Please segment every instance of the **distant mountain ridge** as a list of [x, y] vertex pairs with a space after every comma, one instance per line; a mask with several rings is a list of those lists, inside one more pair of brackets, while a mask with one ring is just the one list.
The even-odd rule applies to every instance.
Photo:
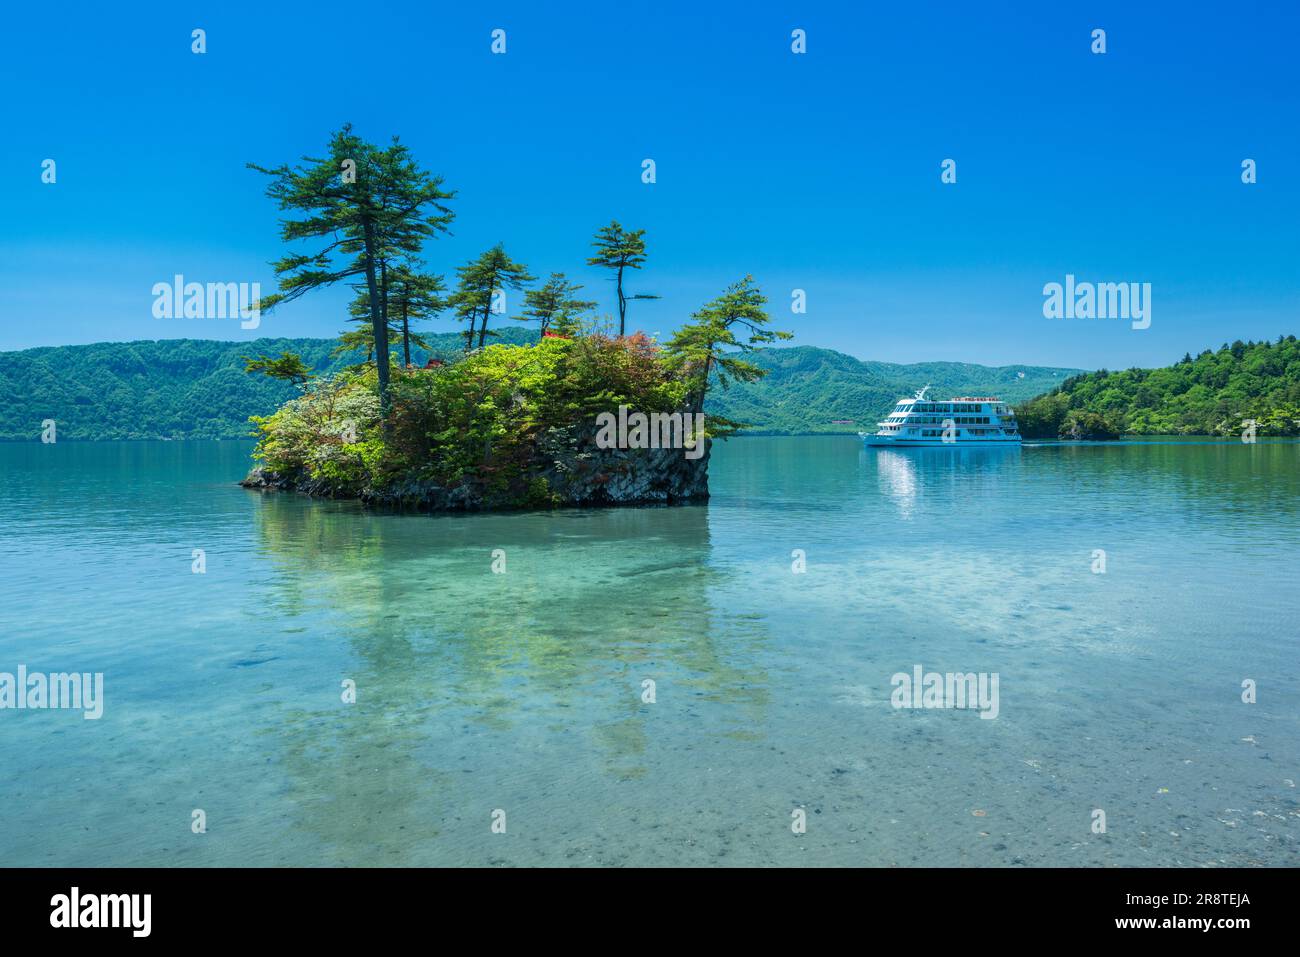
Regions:
[[[213, 340], [154, 340], [40, 348], [0, 353], [0, 441], [38, 440], [44, 419], [54, 419], [60, 439], [97, 440], [172, 438], [232, 439], [249, 436], [248, 416], [268, 414], [294, 394], [292, 385], [244, 372], [242, 357], [294, 351], [319, 372], [333, 371], [357, 361], [356, 354], [334, 357], [337, 339], [296, 338], [237, 342]], [[936, 395], [990, 393], [1014, 403], [1047, 392], [1083, 370], [1032, 366], [988, 367], [970, 364], [941, 362], [904, 365], [860, 360], [834, 350], [799, 346], [756, 351], [750, 359], [770, 372], [764, 380], [712, 392], [707, 411], [751, 424], [750, 432], [770, 434], [849, 433], [871, 428], [897, 399], [929, 383]], [[449, 361], [462, 352], [463, 339], [457, 332], [428, 335], [432, 350], [415, 350], [413, 360], [422, 366], [431, 354]], [[518, 344], [536, 340], [534, 331], [506, 327], [495, 341]]]

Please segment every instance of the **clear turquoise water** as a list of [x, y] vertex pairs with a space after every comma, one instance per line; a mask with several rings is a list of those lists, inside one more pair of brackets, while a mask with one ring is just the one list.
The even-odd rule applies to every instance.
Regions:
[[[865, 450], [852, 438], [740, 438], [715, 449], [709, 506], [446, 517], [365, 514], [354, 506], [238, 489], [250, 448], [242, 442], [0, 445], [0, 669], [104, 671], [106, 712], [97, 723], [70, 711], [0, 711], [0, 863], [12, 865], [394, 865], [587, 864], [1296, 865], [1300, 822], [1300, 640], [1300, 445], [1171, 443], [988, 450]], [[918, 664], [935, 671], [998, 672], [1001, 714], [993, 721], [966, 710], [894, 710], [890, 676]], [[206, 550], [207, 574], [191, 574], [191, 549]], [[807, 834], [791, 833], [793, 808], [807, 810]], [[1107, 833], [1090, 833], [1093, 808], [1107, 812]], [[1244, 678], [1258, 682], [1258, 703], [1240, 701]], [[1107, 550], [1107, 574], [1090, 572], [1095, 548]], [[791, 550], [806, 551], [807, 573], [791, 573]], [[342, 680], [357, 681], [357, 703], [340, 701]], [[507, 573], [491, 573], [492, 550], [506, 550]], [[193, 809], [206, 811], [208, 833], [191, 833]], [[644, 678], [656, 681], [656, 703], [641, 702]], [[506, 810], [506, 834], [490, 831], [496, 808]]]

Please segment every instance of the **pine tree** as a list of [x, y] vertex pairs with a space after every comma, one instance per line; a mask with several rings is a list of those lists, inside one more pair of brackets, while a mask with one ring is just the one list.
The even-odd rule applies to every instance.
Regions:
[[[688, 411], [695, 414], [702, 411], [711, 376], [725, 389], [731, 381], [752, 382], [766, 374], [765, 370], [739, 357], [759, 345], [792, 338], [792, 333], [765, 328], [771, 319], [763, 307], [768, 302], [749, 275], [728, 287], [724, 292], [692, 315], [691, 321], [677, 330], [665, 347], [666, 357], [670, 364], [689, 378]], [[723, 423], [731, 428], [737, 423]]]
[[284, 210], [301, 217], [281, 220], [281, 238], [289, 244], [311, 239], [324, 243], [311, 252], [292, 252], [273, 264], [279, 280], [278, 292], [262, 300], [264, 311], [300, 297], [310, 291], [363, 275], [365, 280], [377, 368], [381, 412], [386, 424], [389, 407], [389, 327], [386, 314], [388, 263], [416, 253], [426, 239], [446, 230], [454, 215], [442, 202], [455, 194], [442, 189], [442, 178], [420, 169], [396, 137], [382, 150], [354, 135], [350, 123], [332, 136], [325, 158], [305, 157], [300, 165], [266, 168], [251, 163], [247, 166], [271, 177], [266, 193]]
[[596, 303], [575, 298], [583, 286], [568, 281], [564, 273], [555, 271], [540, 289], [525, 292], [525, 308], [517, 318], [520, 321], [539, 321], [540, 332], [543, 336], [554, 324], [558, 331], [570, 332], [576, 326], [580, 314], [595, 308]]
[[314, 375], [312, 368], [306, 365], [298, 353], [286, 352], [277, 357], [270, 357], [264, 354], [255, 359], [243, 355], [246, 373], [262, 373], [271, 378], [288, 381], [300, 386], [305, 385]]
[[534, 280], [524, 265], [513, 261], [505, 251], [501, 243], [474, 260], [457, 269], [459, 280], [457, 290], [449, 299], [458, 320], [470, 322], [466, 334], [466, 353], [473, 347], [477, 322], [478, 347], [483, 348], [488, 332], [488, 323], [494, 292], [507, 289], [519, 290], [527, 283]]
[[628, 269], [640, 269], [646, 260], [644, 238], [645, 230], [627, 231], [614, 219], [609, 225], [602, 228], [598, 231], [592, 244], [598, 253], [588, 259], [588, 264], [605, 267], [615, 271], [619, 318], [619, 336], [626, 335], [626, 305], [629, 300], [644, 300], [661, 298], [653, 294], [625, 295], [623, 284], [624, 272]]

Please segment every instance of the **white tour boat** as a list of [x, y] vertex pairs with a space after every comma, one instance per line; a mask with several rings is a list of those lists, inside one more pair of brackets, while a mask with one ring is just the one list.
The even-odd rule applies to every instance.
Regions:
[[928, 385], [910, 398], [901, 399], [885, 420], [878, 423], [879, 429], [875, 434], [859, 433], [866, 445], [887, 447], [1000, 446], [1019, 445], [1022, 440], [1012, 409], [996, 397], [961, 397], [940, 401], [925, 399]]

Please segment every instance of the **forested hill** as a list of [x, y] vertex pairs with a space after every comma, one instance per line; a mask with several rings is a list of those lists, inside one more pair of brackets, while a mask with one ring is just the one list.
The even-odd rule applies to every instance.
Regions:
[[[169, 340], [49, 347], [0, 354], [0, 440], [37, 440], [44, 419], [56, 420], [59, 439], [96, 440], [162, 438], [247, 438], [249, 415], [267, 415], [296, 392], [292, 385], [263, 376], [246, 374], [242, 357], [293, 351], [321, 373], [355, 362], [357, 355], [333, 358], [336, 339], [262, 339], [253, 341]], [[863, 361], [831, 350], [805, 346], [760, 350], [751, 357], [770, 374], [757, 383], [712, 391], [707, 411], [754, 425], [753, 431], [775, 433], [850, 432], [871, 427], [898, 397], [930, 383], [936, 395], [992, 393], [1015, 403], [1048, 390], [1080, 370], [1019, 366], [994, 368], [958, 363], [895, 364]], [[451, 360], [461, 353], [463, 339], [456, 333], [426, 336], [438, 357]], [[533, 341], [537, 333], [518, 328], [504, 328], [496, 342], [521, 343]], [[413, 358], [422, 366], [429, 354], [419, 349]]]
[[1225, 344], [1217, 351], [1206, 350], [1194, 358], [1189, 353], [1177, 363], [1166, 368], [1092, 372], [1073, 377], [1048, 394], [1016, 407], [1022, 433], [1031, 438], [1113, 438], [1123, 435], [1235, 435], [1243, 432], [1243, 420], [1255, 420], [1258, 435], [1300, 435], [1300, 342], [1292, 335], [1270, 341]]
[[[359, 353], [333, 357], [338, 339], [261, 339], [245, 342], [182, 339], [51, 347], [0, 353], [0, 440], [39, 439], [42, 419], [56, 420], [59, 439], [94, 440], [166, 438], [243, 439], [250, 436], [249, 415], [267, 415], [298, 392], [287, 382], [245, 372], [243, 357], [294, 351], [319, 373], [332, 371], [359, 361]], [[426, 337], [439, 357], [449, 359], [461, 353], [464, 339], [455, 333]], [[523, 342], [537, 338], [523, 329], [504, 329], [498, 341]], [[430, 353], [416, 349], [412, 359], [423, 365]]]

